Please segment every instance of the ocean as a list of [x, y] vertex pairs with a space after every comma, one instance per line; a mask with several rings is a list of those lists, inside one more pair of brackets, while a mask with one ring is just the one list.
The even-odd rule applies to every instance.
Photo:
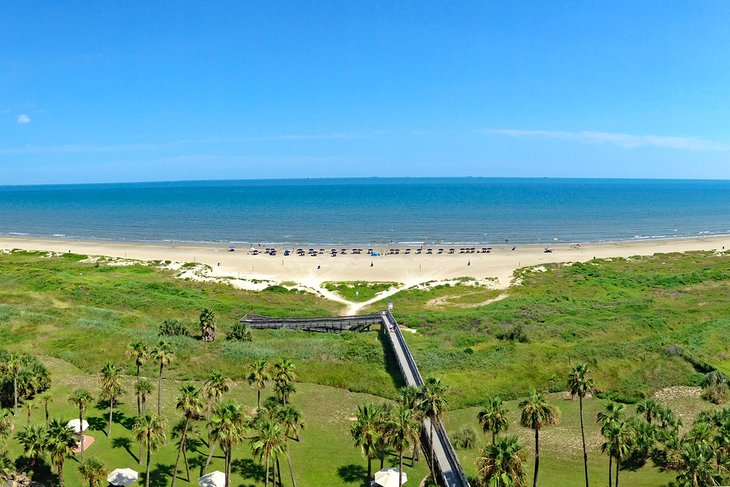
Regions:
[[157, 242], [297, 244], [440, 243], [533, 244], [672, 238], [730, 233], [730, 181], [479, 178], [366, 178], [354, 179], [258, 180], [23, 186], [0, 186], [0, 234], [77, 239]]

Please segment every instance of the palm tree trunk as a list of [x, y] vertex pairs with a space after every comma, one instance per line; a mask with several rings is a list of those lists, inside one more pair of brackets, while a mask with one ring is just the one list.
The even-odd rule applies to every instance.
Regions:
[[269, 453], [267, 453], [266, 456], [265, 478], [265, 487], [268, 487], [269, 485]]
[[109, 405], [109, 420], [108, 437], [111, 437], [112, 426], [113, 412], [114, 399], [113, 396], [110, 396]]
[[49, 414], [48, 401], [45, 401], [44, 405], [45, 415], [45, 424], [46, 428], [48, 428], [49, 420]]
[[288, 464], [291, 476], [292, 482], [293, 487], [296, 487], [296, 481], [293, 469], [292, 463], [289, 446], [287, 441], [286, 448], [286, 449]]
[[279, 486], [283, 486], [282, 480], [281, 477], [281, 471], [279, 458], [277, 453], [275, 456], [277, 474], [278, 484]]
[[230, 483], [229, 461], [230, 449], [231, 448], [224, 448], [225, 452], [224, 453], [224, 487], [229, 487]]
[[612, 468], [613, 470], [612, 462], [613, 458], [612, 454], [609, 453], [609, 462], [608, 481], [608, 487], [612, 487], [613, 486], [612, 479]]
[[138, 385], [139, 387], [140, 373], [140, 366], [138, 363], [137, 367], [136, 382], [136, 388], [137, 394], [136, 392], [137, 406], [138, 416], [141, 416], [141, 406], [140, 395]]
[[158, 382], [158, 416], [161, 416], [161, 404], [162, 384], [162, 379], [163, 367], [164, 367], [162, 363], [160, 363], [160, 366]]
[[150, 434], [148, 430], [147, 437], [147, 443], [146, 470], [146, 477], [145, 486], [148, 487], [150, 486], [150, 476], [151, 454], [151, 450], [149, 442], [150, 438]]
[[13, 375], [14, 395], [14, 416], [17, 417], [18, 415], [18, 398], [17, 377], [18, 373], [14, 373]]
[[186, 471], [186, 480], [189, 484], [190, 480], [190, 471], [188, 459], [187, 454], [187, 446], [186, 444], [183, 450], [183, 457], [185, 465]]
[[177, 477], [177, 471], [181, 454], [184, 449], [185, 445], [189, 419], [186, 417], [183, 430], [181, 434], [180, 441], [180, 447], [178, 451], [173, 471], [172, 478], [171, 487], [174, 487]]
[[144, 449], [144, 442], [140, 442], [139, 449], [138, 464], [140, 465], [142, 464], [142, 460]]
[[257, 389], [257, 410], [260, 409], [260, 405], [261, 389]]
[[206, 462], [205, 466], [203, 470], [206, 471], [212, 459], [217, 442], [213, 442], [211, 445], [208, 458]]
[[372, 479], [372, 468], [371, 463], [372, 459], [370, 455], [368, 453], [368, 481], [371, 481]]
[[618, 487], [619, 485], [619, 479], [620, 461], [620, 457], [617, 457], [616, 464], [616, 470], [615, 487]]
[[80, 445], [81, 461], [83, 464], [84, 458], [84, 453], [85, 449], [84, 444], [84, 439], [83, 418], [83, 414], [81, 410], [79, 411], [79, 415], [80, 425], [79, 423], [80, 431]]
[[403, 483], [402, 482], [403, 460], [403, 454], [402, 447], [399, 452], [399, 479], [398, 483], [399, 487], [402, 487]]
[[585, 486], [589, 487], [589, 477], [587, 461], [587, 453], [585, 435], [584, 429], [583, 408], [583, 398], [579, 394], [579, 402], [580, 418], [582, 441], [584, 462], [585, 482]]
[[60, 461], [58, 465], [58, 471], [59, 483], [59, 487], [64, 487], [63, 468], [63, 461]]
[[535, 457], [534, 468], [533, 487], [537, 487], [538, 483], [539, 461], [539, 428], [535, 428]]

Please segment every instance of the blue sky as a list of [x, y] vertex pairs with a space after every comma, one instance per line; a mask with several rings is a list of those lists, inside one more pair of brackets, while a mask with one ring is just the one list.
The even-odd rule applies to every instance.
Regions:
[[0, 184], [253, 178], [380, 176], [483, 176], [730, 178], [730, 2], [633, 1], [601, 2], [340, 2], [4, 2], [0, 4]]

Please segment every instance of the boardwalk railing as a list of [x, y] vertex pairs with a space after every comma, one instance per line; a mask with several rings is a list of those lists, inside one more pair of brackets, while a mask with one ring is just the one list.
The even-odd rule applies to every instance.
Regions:
[[[309, 318], [276, 318], [257, 315], [246, 315], [240, 321], [250, 327], [258, 329], [274, 329], [283, 328], [307, 331], [330, 333], [340, 333], [346, 331], [365, 331], [370, 329], [372, 325], [382, 325], [383, 334], [387, 337], [397, 361], [400, 370], [406, 384], [417, 387], [422, 386], [424, 382], [396, 320], [390, 312], [383, 311], [377, 314], [337, 317]], [[430, 464], [433, 449], [434, 463], [437, 483], [443, 487], [470, 487], [456, 454], [442, 425], [437, 422], [434, 427], [434, 445], [430, 441], [430, 418], [427, 418], [422, 426], [421, 433], [421, 443]]]

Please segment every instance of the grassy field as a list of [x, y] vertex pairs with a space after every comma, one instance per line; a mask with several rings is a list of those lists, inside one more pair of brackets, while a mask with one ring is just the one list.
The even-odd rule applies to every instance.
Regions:
[[338, 282], [324, 282], [322, 286], [326, 289], [352, 302], [364, 302], [373, 298], [379, 293], [401, 285], [400, 283], [394, 282], [372, 282], [360, 281]]
[[[714, 368], [730, 374], [730, 258], [727, 254], [694, 253], [549, 266], [521, 271], [521, 283], [505, 292], [463, 282], [426, 289], [403, 290], [392, 297], [397, 319], [415, 331], [405, 336], [424, 376], [435, 375], [449, 386], [447, 427], [452, 432], [468, 424], [477, 429], [475, 407], [490, 393], [516, 400], [531, 386], [550, 391], [563, 412], [562, 424], [545, 432], [541, 473], [542, 485], [581, 485], [577, 404], [562, 398], [567, 372], [578, 360], [590, 363], [602, 396], [632, 401], [666, 387], [698, 385], [702, 371]], [[98, 263], [77, 255], [50, 256], [34, 253], [0, 254], [0, 344], [11, 351], [36, 354], [52, 369], [53, 414], [69, 419], [75, 414], [65, 397], [77, 384], [96, 389], [98, 368], [108, 359], [124, 365], [129, 376], [135, 371], [124, 355], [126, 344], [137, 338], [155, 343], [159, 326], [165, 318], [188, 322], [193, 336], [171, 338], [178, 359], [166, 369], [164, 401], [172, 420], [176, 384], [183, 380], [200, 380], [216, 368], [241, 382], [247, 364], [256, 358], [294, 360], [300, 380], [294, 401], [305, 414], [305, 439], [291, 449], [304, 485], [355, 485], [365, 465], [349, 438], [349, 421], [359, 403], [395, 398], [400, 381], [378, 333], [319, 335], [300, 332], [252, 330], [253, 342], [225, 341], [225, 334], [246, 312], [280, 316], [321, 316], [341, 313], [344, 307], [316, 296], [276, 286], [261, 292], [237, 290], [223, 284], [184, 281], [155, 265]], [[107, 440], [101, 431], [94, 431], [96, 442], [89, 451], [112, 468], [135, 465], [122, 440]], [[261, 484], [261, 471], [243, 447], [237, 460], [235, 487]], [[205, 306], [214, 309], [218, 319], [218, 340], [212, 344], [199, 341], [196, 329], [197, 316]], [[647, 467], [622, 475], [626, 485], [664, 485], [672, 476]], [[592, 420], [591, 472], [602, 480], [608, 465], [598, 449]], [[156, 460], [158, 480], [174, 460], [174, 444], [162, 448]], [[688, 412], [685, 424], [706, 404], [692, 396], [675, 404]], [[120, 437], [130, 437], [128, 417], [133, 413], [132, 398], [127, 397], [121, 411], [128, 419], [116, 427]], [[252, 405], [256, 394], [246, 384], [235, 387], [231, 397]], [[460, 452], [465, 469], [472, 475], [476, 450]], [[601, 402], [588, 400], [586, 416], [594, 418]], [[531, 433], [513, 424], [511, 428], [530, 445]], [[425, 474], [425, 465], [416, 465], [412, 479]], [[154, 377], [154, 366], [149, 364], [142, 373]], [[67, 469], [70, 476], [76, 475], [72, 459]], [[375, 303], [369, 310], [383, 309], [385, 302]], [[41, 412], [35, 411], [33, 421], [42, 421]], [[103, 418], [103, 411], [92, 411], [92, 416]]]

